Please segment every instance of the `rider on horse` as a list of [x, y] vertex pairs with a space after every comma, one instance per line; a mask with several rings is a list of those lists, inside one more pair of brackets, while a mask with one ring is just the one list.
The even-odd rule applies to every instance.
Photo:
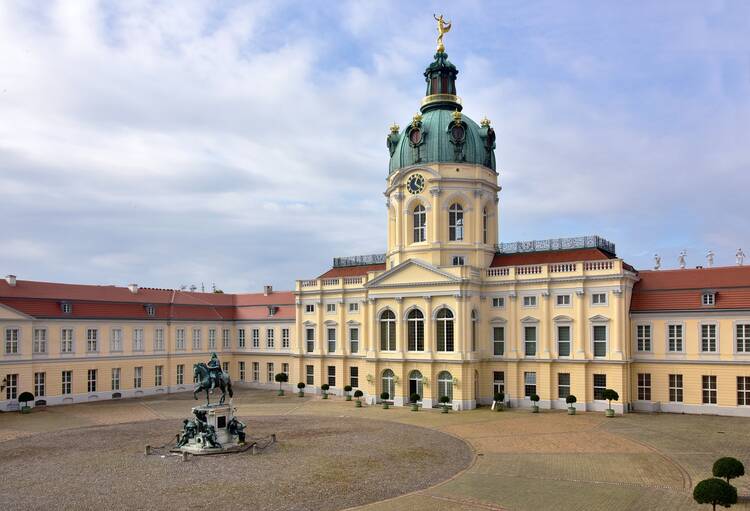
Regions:
[[210, 361], [206, 364], [209, 370], [209, 377], [211, 385], [210, 388], [212, 390], [217, 386], [217, 382], [220, 380], [223, 371], [219, 360], [217, 355], [214, 351], [211, 355]]

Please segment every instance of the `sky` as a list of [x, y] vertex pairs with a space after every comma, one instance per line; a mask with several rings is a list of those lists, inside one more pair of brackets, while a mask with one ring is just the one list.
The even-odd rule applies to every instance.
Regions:
[[715, 252], [717, 265], [732, 265], [737, 247], [750, 251], [750, 1], [468, 1], [464, 2], [342, 1], [102, 1], [0, 1], [0, 272], [26, 280], [177, 288], [191, 284], [230, 291], [259, 291], [265, 283], [284, 289], [325, 272], [334, 256], [384, 253], [386, 240], [385, 186], [389, 160], [384, 138], [393, 121], [405, 126], [417, 110], [425, 89], [423, 73], [435, 50], [435, 13], [443, 13], [454, 25], [445, 38], [446, 51], [459, 70], [457, 89], [469, 117], [492, 119], [498, 138], [496, 154], [500, 176], [500, 240], [511, 241], [598, 234], [616, 243], [618, 255], [639, 269], [649, 269], [657, 252], [665, 268], [676, 267], [680, 250], [686, 249], [688, 266], [704, 264], [707, 250]]

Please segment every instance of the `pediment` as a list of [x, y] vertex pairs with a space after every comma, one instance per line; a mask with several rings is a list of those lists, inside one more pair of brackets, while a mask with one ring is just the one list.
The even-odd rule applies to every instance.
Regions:
[[558, 315], [553, 318], [553, 321], [558, 322], [573, 322], [573, 318], [569, 316], [563, 315]]
[[536, 318], [530, 316], [526, 316], [519, 321], [522, 323], [539, 323], [540, 319]]
[[3, 304], [0, 304], [0, 319], [5, 320], [28, 320], [33, 319], [33, 317], [19, 311]]
[[493, 317], [490, 321], [491, 324], [505, 324], [507, 323], [506, 319], [502, 318], [503, 317], [495, 316], [497, 317]]
[[423, 261], [415, 259], [410, 259], [381, 274], [366, 284], [365, 288], [371, 288], [388, 287], [430, 283], [430, 284], [439, 283], [453, 284], [461, 282], [461, 278]]
[[596, 315], [589, 318], [590, 323], [591, 322], [600, 322], [598, 323], [605, 322], [609, 322], [611, 319], [607, 317], [602, 315]]

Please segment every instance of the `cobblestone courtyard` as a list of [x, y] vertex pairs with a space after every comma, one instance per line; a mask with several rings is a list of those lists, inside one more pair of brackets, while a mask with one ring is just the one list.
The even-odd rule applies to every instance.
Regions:
[[[750, 467], [750, 420], [730, 417], [633, 414], [608, 420], [599, 412], [571, 416], [558, 412], [534, 414], [522, 409], [498, 413], [483, 409], [445, 415], [431, 411], [414, 413], [405, 408], [356, 407], [340, 399], [277, 397], [272, 391], [240, 390], [233, 401], [254, 435], [279, 431], [279, 447], [254, 457], [226, 460], [237, 473], [225, 479], [226, 498], [247, 508], [262, 502], [266, 509], [340, 509], [369, 502], [365, 509], [451, 510], [708, 509], [694, 504], [690, 494], [695, 482], [710, 476], [711, 464], [719, 456], [734, 455]], [[166, 443], [194, 402], [190, 393], [141, 399], [55, 407], [28, 415], [0, 414], [0, 469], [5, 476], [0, 498], [12, 508], [91, 508], [120, 490], [135, 495], [127, 504], [178, 505], [207, 491], [220, 490], [222, 478], [216, 473], [204, 487], [199, 482], [200, 459], [185, 464], [142, 455], [142, 445]], [[59, 474], [55, 485], [35, 486], [33, 474], [50, 469]], [[750, 495], [750, 482], [747, 477], [734, 481], [741, 495]], [[148, 500], [149, 484], [159, 488], [165, 500]], [[249, 490], [262, 481], [272, 498]], [[76, 491], [65, 478], [91, 484]], [[109, 447], [104, 440], [110, 436], [123, 439], [120, 445]], [[188, 483], [190, 490], [182, 493], [172, 488], [181, 481]], [[295, 463], [282, 455], [286, 448], [295, 451]], [[80, 455], [68, 448], [78, 444], [86, 446]], [[750, 509], [745, 502], [732, 509]]]

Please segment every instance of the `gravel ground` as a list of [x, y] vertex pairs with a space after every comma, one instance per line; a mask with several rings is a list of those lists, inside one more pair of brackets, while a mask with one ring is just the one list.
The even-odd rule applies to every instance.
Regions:
[[160, 446], [172, 441], [182, 422], [174, 419], [81, 428], [58, 432], [37, 434], [0, 443], [0, 472], [4, 481], [0, 488], [0, 501], [5, 509], [182, 509], [192, 506], [263, 510], [334, 510], [381, 500], [437, 484], [468, 466], [473, 456], [470, 448], [461, 440], [434, 430], [368, 419], [297, 416], [244, 417], [251, 439], [277, 433], [278, 443], [256, 455], [250, 453], [193, 457], [186, 463], [175, 456], [143, 455], [144, 445]]

